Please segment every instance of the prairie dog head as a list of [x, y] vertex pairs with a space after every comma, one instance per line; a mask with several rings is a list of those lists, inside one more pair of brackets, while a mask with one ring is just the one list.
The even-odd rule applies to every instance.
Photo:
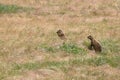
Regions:
[[93, 38], [90, 34], [87, 38], [91, 40], [93, 40]]
[[64, 34], [62, 30], [59, 30], [56, 32], [59, 37], [63, 40], [65, 40], [66, 39]]

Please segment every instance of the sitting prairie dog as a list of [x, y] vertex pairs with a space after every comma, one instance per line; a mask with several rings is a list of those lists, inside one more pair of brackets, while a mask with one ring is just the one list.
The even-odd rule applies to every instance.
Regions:
[[102, 50], [102, 48], [100, 44], [99, 44], [90, 34], [87, 38], [91, 40], [91, 45], [90, 43], [89, 49], [92, 50], [94, 49], [96, 53], [97, 52], [101, 52]]

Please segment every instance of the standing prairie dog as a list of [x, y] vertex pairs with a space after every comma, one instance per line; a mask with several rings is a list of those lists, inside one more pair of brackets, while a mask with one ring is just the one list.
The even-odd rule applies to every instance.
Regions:
[[60, 38], [62, 40], [66, 41], [67, 39], [65, 36], [65, 35], [62, 30], [59, 30], [56, 32], [57, 34]]
[[102, 50], [102, 48], [100, 44], [90, 35], [86, 38], [90, 39], [91, 43], [89, 47], [90, 50], [93, 50], [94, 48], [95, 52], [101, 52]]

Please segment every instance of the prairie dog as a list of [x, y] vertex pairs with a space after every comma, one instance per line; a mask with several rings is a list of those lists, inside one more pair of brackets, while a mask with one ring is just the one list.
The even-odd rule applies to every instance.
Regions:
[[102, 50], [102, 48], [100, 44], [90, 35], [86, 38], [90, 39], [91, 43], [89, 47], [90, 50], [93, 50], [94, 48], [95, 52], [101, 52]]
[[58, 36], [59, 36], [61, 40], [66, 40], [67, 38], [66, 39], [65, 35], [62, 30], [59, 30], [56, 32]]

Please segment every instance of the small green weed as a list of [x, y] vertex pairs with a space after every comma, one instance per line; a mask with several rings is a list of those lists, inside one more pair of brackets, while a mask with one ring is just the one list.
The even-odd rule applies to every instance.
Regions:
[[70, 63], [72, 65], [80, 66], [81, 65], [86, 65], [99, 66], [107, 64], [113, 67], [117, 67], [120, 68], [120, 63], [119, 65], [120, 61], [120, 56], [111, 57], [107, 57], [101, 56], [99, 57], [92, 58], [86, 59], [79, 59], [71, 60]]
[[24, 69], [31, 70], [35, 69], [44, 68], [56, 67], [60, 67], [65, 65], [67, 63], [65, 62], [61, 62], [51, 61], [47, 61], [45, 62], [41, 62], [43, 63], [38, 62], [32, 63], [18, 64], [14, 64], [13, 66], [14, 66], [12, 70], [14, 70], [18, 71], [23, 69], [24, 71]]
[[30, 10], [30, 8], [26, 8], [15, 5], [8, 5], [0, 4], [0, 13], [14, 13], [22, 11], [26, 11]]
[[118, 41], [114, 41], [109, 39], [107, 40], [105, 40], [101, 41], [101, 43], [103, 47], [103, 52], [101, 52], [105, 54], [112, 53], [118, 53], [120, 50], [120, 46]]
[[[46, 61], [41, 63], [39, 62], [31, 62], [23, 64], [18, 64], [16, 63], [12, 65], [12, 69], [7, 72], [8, 75], [11, 76], [17, 75], [21, 74], [24, 70], [34, 70], [44, 68], [50, 68], [54, 67], [61, 68], [62, 67], [67, 63], [63, 61], [63, 62], [50, 61]], [[0, 79], [2, 79], [3, 78], [4, 80], [4, 77], [5, 76], [0, 74]]]
[[103, 65], [108, 63], [108, 58], [106, 57], [94, 57], [96, 58], [89, 59], [87, 60], [87, 64], [95, 66], [98, 66]]
[[86, 50], [83, 49], [74, 44], [70, 44], [72, 43], [68, 44], [64, 44], [59, 48], [62, 50], [68, 53], [79, 54], [86, 54]]
[[43, 50], [44, 51], [55, 53], [57, 50], [55, 47], [50, 46], [46, 44], [41, 44], [38, 48]]

